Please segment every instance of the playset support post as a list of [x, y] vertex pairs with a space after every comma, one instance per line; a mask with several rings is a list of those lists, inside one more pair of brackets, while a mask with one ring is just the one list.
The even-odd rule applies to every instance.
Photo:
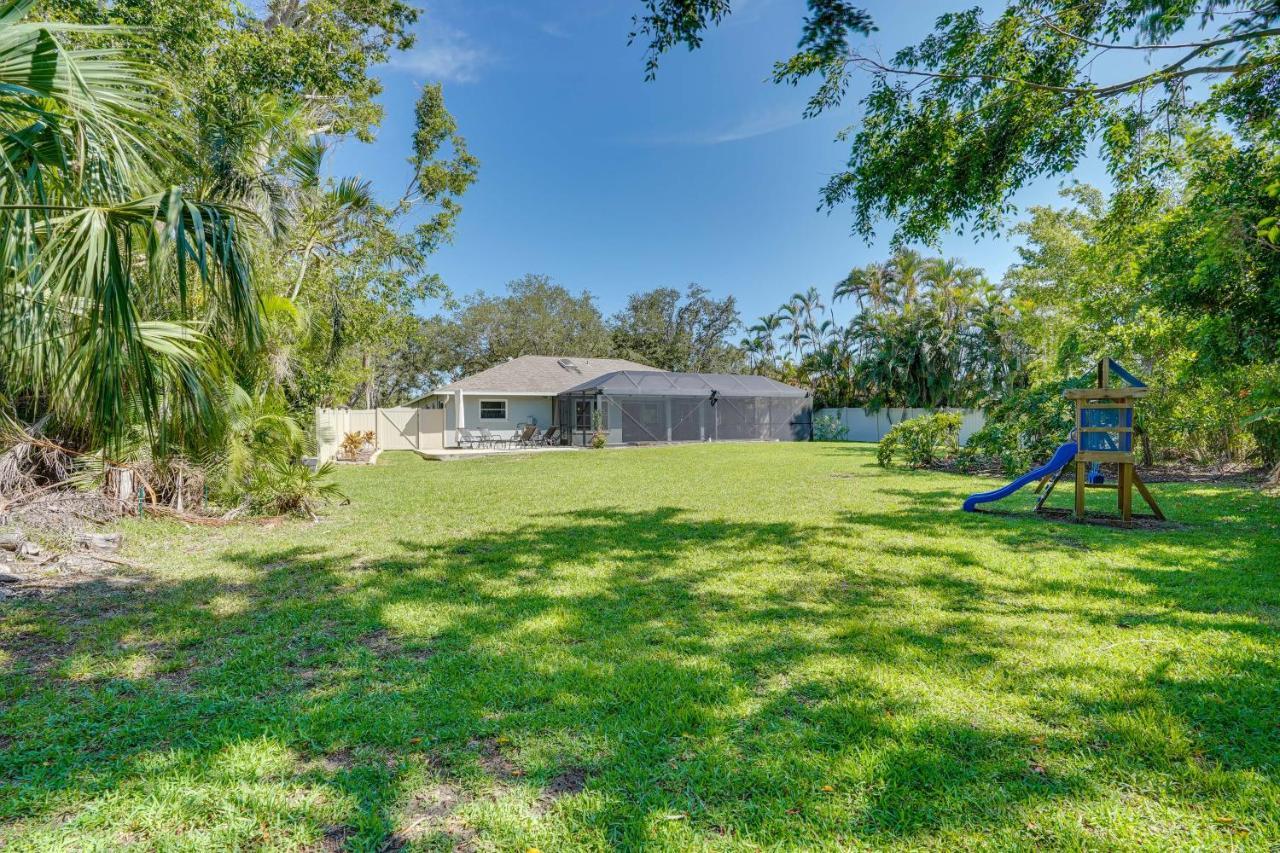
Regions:
[[[1063, 395], [1074, 402], [1075, 414], [1074, 420], [1079, 450], [1075, 459], [1075, 492], [1074, 515], [1077, 520], [1085, 518], [1085, 489], [1094, 488], [1116, 489], [1117, 493], [1117, 510], [1122, 522], [1132, 522], [1132, 493], [1135, 486], [1157, 520], [1164, 520], [1165, 516], [1136, 471], [1133, 445], [1134, 403], [1147, 393], [1147, 388], [1121, 367], [1105, 357], [1099, 361], [1097, 368], [1097, 387], [1084, 389], [1068, 389]], [[1088, 483], [1088, 468], [1091, 463], [1114, 464], [1118, 469], [1117, 483]], [[1127, 383], [1124, 387], [1112, 388], [1110, 379], [1113, 371]]]

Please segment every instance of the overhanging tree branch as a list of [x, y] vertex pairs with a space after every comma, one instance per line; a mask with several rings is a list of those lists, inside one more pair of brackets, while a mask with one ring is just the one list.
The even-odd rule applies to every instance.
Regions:
[[1072, 95], [1089, 95], [1097, 97], [1112, 97], [1151, 83], [1164, 83], [1199, 75], [1233, 74], [1252, 67], [1248, 62], [1214, 66], [1198, 66], [1191, 68], [1179, 68], [1187, 57], [1172, 66], [1147, 75], [1119, 83], [1102, 86], [1060, 86], [1001, 75], [981, 73], [936, 72], [891, 66], [862, 55], [852, 55], [847, 61], [882, 75], [909, 76], [957, 82], [970, 81], [1007, 84], [1033, 90]]
[[1280, 34], [1280, 28], [1241, 33], [1204, 42], [1194, 42], [1175, 44], [1153, 44], [1129, 45], [1096, 41], [1071, 32], [1055, 24], [1044, 15], [1033, 12], [1042, 24], [1062, 36], [1089, 46], [1110, 50], [1150, 51], [1174, 49], [1194, 49], [1197, 53], [1220, 46], [1254, 40]]

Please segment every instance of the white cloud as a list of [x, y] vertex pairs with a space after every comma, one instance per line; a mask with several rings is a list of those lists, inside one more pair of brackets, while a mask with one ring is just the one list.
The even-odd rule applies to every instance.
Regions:
[[568, 39], [571, 37], [567, 29], [562, 23], [552, 20], [548, 20], [539, 24], [539, 28], [542, 33], [548, 36], [559, 39]]
[[410, 52], [394, 56], [389, 64], [392, 68], [426, 78], [432, 82], [439, 81], [464, 83], [476, 81], [482, 69], [493, 61], [491, 54], [483, 48], [474, 44], [463, 31], [436, 25], [430, 27], [429, 31]]
[[740, 141], [770, 134], [799, 124], [804, 120], [801, 111], [792, 105], [756, 112], [716, 127], [712, 127], [650, 137], [639, 140], [643, 144], [658, 145], [709, 146]]

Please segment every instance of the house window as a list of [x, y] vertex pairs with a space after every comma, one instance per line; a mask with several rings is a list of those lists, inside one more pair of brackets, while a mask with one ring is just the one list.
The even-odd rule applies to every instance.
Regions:
[[507, 420], [507, 401], [503, 400], [481, 400], [479, 404], [480, 408], [480, 420]]
[[592, 419], [593, 413], [593, 400], [577, 400], [575, 403], [575, 429], [585, 432], [593, 429]]

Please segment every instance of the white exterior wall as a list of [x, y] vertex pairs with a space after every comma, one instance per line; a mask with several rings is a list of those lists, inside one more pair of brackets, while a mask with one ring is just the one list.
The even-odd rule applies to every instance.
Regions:
[[[552, 424], [554, 397], [493, 394], [486, 394], [482, 392], [465, 392], [464, 397], [463, 426], [468, 429], [488, 429], [502, 436], [514, 435], [518, 424], [536, 423], [540, 429], [545, 429]], [[456, 395], [451, 395], [446, 399], [444, 425], [444, 446], [449, 447], [457, 446], [456, 438], [457, 420]], [[507, 404], [507, 418], [503, 420], [480, 419], [480, 404], [482, 400], [504, 400]]]
[[985, 413], [981, 410], [964, 410], [952, 408], [936, 410], [917, 408], [901, 408], [883, 409], [873, 412], [863, 408], [826, 408], [814, 411], [814, 418], [828, 416], [836, 418], [849, 430], [845, 440], [852, 441], [878, 442], [892, 426], [905, 420], [940, 411], [956, 412], [963, 416], [959, 439], [962, 445], [985, 424]]

